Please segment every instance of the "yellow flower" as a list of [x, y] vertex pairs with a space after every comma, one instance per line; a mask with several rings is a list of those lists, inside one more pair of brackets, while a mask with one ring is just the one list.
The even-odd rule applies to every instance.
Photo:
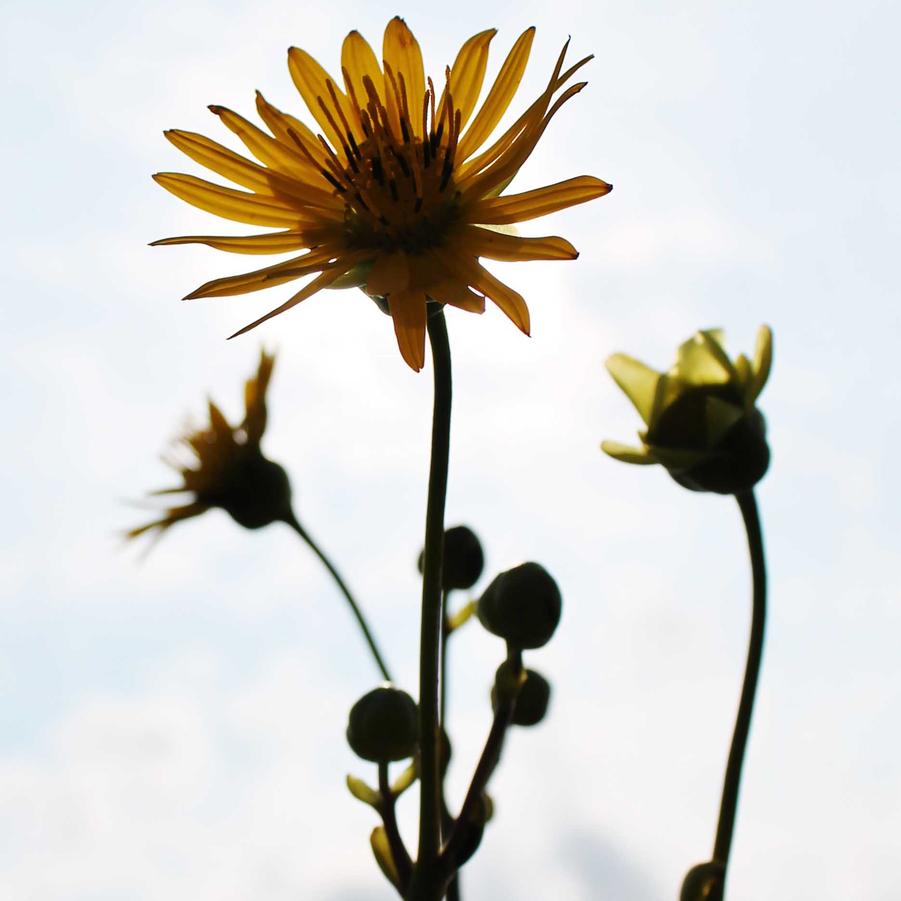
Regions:
[[154, 495], [192, 493], [194, 498], [188, 503], [168, 508], [161, 518], [129, 531], [126, 537], [133, 538], [153, 530], [164, 531], [177, 522], [197, 516], [214, 507], [224, 508], [242, 527], [256, 529], [278, 520], [285, 521], [291, 518], [290, 487], [287, 476], [282, 467], [264, 457], [259, 446], [266, 426], [267, 415], [265, 397], [275, 357], [262, 351], [257, 374], [245, 382], [245, 417], [240, 427], [232, 427], [215, 403], [208, 401], [210, 424], [204, 429], [188, 432], [179, 440], [195, 457], [196, 467], [166, 460], [182, 477], [182, 485], [156, 492]]
[[499, 196], [526, 161], [556, 111], [586, 85], [582, 82], [564, 87], [591, 56], [564, 70], [565, 45], [543, 93], [492, 145], [484, 147], [511, 102], [526, 68], [535, 28], [528, 29], [518, 38], [477, 112], [493, 29], [475, 35], [463, 44], [439, 94], [431, 78], [425, 78], [420, 46], [402, 19], [394, 17], [385, 28], [382, 65], [368, 43], [354, 30], [343, 42], [341, 61], [343, 84], [335, 80], [305, 51], [291, 47], [287, 60], [294, 83], [320, 129], [319, 135], [257, 94], [257, 110], [271, 134], [222, 106], [209, 107], [260, 162], [252, 161], [200, 135], [176, 129], [165, 136], [192, 159], [247, 190], [223, 187], [186, 174], [162, 173], [153, 177], [166, 189], [195, 206], [230, 220], [281, 229], [275, 232], [244, 237], [187, 236], [162, 240], [155, 244], [203, 243], [220, 250], [251, 255], [306, 251], [292, 259], [245, 274], [213, 280], [189, 294], [188, 298], [237, 295], [272, 287], [307, 275], [316, 277], [274, 310], [236, 333], [240, 334], [326, 288], [361, 286], [370, 296], [386, 299], [402, 356], [415, 371], [422, 369], [428, 300], [482, 313], [487, 296], [527, 335], [530, 314], [522, 297], [479, 264], [480, 258], [508, 261], [574, 259], [578, 253], [563, 237], [516, 237], [496, 229], [603, 196], [612, 186], [587, 175], [519, 194]]
[[759, 327], [753, 362], [741, 353], [734, 362], [726, 355], [722, 330], [700, 331], [679, 347], [676, 364], [666, 373], [659, 373], [624, 353], [611, 356], [606, 364], [611, 375], [633, 403], [648, 428], [639, 434], [643, 445], [636, 449], [616, 442], [603, 441], [602, 450], [619, 460], [637, 464], [661, 463], [678, 483], [693, 490], [732, 494], [752, 487], [766, 473], [770, 454], [765, 437], [765, 421], [754, 405], [769, 376], [772, 359], [772, 331], [766, 326]]

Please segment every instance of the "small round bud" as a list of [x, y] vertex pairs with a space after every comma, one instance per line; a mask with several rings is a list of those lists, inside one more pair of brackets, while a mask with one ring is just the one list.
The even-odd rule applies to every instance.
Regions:
[[236, 460], [226, 481], [213, 492], [207, 492], [203, 498], [210, 503], [222, 507], [240, 525], [248, 529], [257, 529], [290, 516], [291, 510], [291, 488], [287, 473], [280, 465], [267, 459], [256, 449], [248, 448], [248, 452]]
[[560, 620], [562, 603], [560, 592], [556, 582], [542, 566], [533, 562], [527, 562], [500, 574], [491, 582], [479, 601], [478, 617], [487, 630], [507, 641], [510, 646], [519, 649], [529, 649], [541, 647], [550, 640]]
[[[447, 529], [444, 534], [444, 549], [442, 573], [442, 587], [446, 590], [471, 588], [480, 577], [484, 566], [484, 557], [481, 543], [473, 531], [466, 526], [461, 525]], [[424, 552], [421, 552], [418, 561], [419, 573], [423, 571]]]
[[[527, 668], [524, 672], [525, 678], [520, 687], [516, 698], [511, 722], [515, 725], [524, 727], [538, 725], [544, 718], [548, 708], [551, 690], [549, 682], [539, 673]], [[498, 680], [502, 677], [499, 669], [491, 695], [493, 708], [497, 708], [498, 698], [502, 695], [498, 690]]]
[[350, 711], [346, 737], [351, 748], [359, 757], [373, 762], [384, 763], [408, 758], [414, 755], [418, 741], [418, 722], [417, 705], [409, 694], [392, 686], [387, 685], [375, 689], [358, 700]]
[[680, 901], [722, 901], [724, 889], [724, 867], [722, 863], [714, 861], [697, 864], [689, 870], [683, 882], [680, 894]]

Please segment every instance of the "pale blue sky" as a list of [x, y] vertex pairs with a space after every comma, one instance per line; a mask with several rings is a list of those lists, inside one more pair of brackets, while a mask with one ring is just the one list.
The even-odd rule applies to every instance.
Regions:
[[[172, 532], [143, 563], [116, 535], [145, 516], [122, 503], [171, 480], [157, 455], [210, 392], [234, 416], [261, 342], [279, 349], [265, 449], [291, 471], [299, 516], [349, 574], [404, 685], [414, 688], [418, 602], [415, 566], [423, 523], [431, 374], [412, 375], [398, 356], [388, 321], [358, 292], [326, 292], [239, 341], [224, 338], [289, 295], [285, 291], [180, 305], [187, 291], [248, 261], [203, 248], [147, 248], [159, 236], [234, 230], [174, 199], [149, 180], [154, 170], [198, 171], [161, 137], [174, 126], [228, 139], [205, 105], [218, 102], [252, 115], [254, 89], [299, 114], [284, 51], [296, 43], [334, 70], [344, 34], [357, 27], [376, 45], [390, 15], [404, 14], [438, 73], [470, 34], [496, 26], [493, 66], [528, 24], [539, 28], [519, 110], [542, 84], [568, 33], [576, 55], [593, 52], [588, 89], [561, 112], [514, 186], [522, 190], [586, 172], [615, 183], [609, 198], [523, 226], [523, 234], [564, 234], [583, 252], [577, 263], [498, 266], [495, 270], [528, 297], [534, 336], [526, 340], [498, 313], [448, 315], [457, 384], [448, 523], [469, 522], [484, 539], [490, 575], [525, 558], [539, 559], [560, 581], [566, 612], [557, 638], [531, 659], [556, 685], [551, 718], [541, 729], [514, 735], [493, 791], [499, 814], [466, 877], [467, 901], [493, 898], [640, 901], [674, 898], [685, 868], [708, 854], [747, 636], [749, 580], [738, 513], [729, 499], [690, 495], [659, 472], [625, 467], [600, 455], [601, 438], [631, 438], [637, 417], [603, 371], [603, 358], [620, 349], [664, 368], [678, 343], [700, 327], [725, 326], [735, 351], [749, 349], [760, 321], [775, 329], [777, 362], [761, 403], [770, 425], [774, 464], [759, 492], [773, 579], [770, 630], [735, 847], [729, 901], [895, 901], [901, 895], [898, 538], [898, 285], [901, 120], [898, 116], [897, 6], [888, 2], [439, 4], [433, 8], [351, 3], [1, 3], [5, 95], [3, 263], [6, 512], [0, 531], [0, 897], [26, 901], [375, 901], [392, 897], [367, 850], [373, 819], [342, 787], [346, 771], [369, 775], [343, 745], [345, 710], [376, 678], [333, 586], [286, 528], [247, 533], [216, 512]], [[474, 626], [454, 646], [455, 789], [462, 790], [488, 723], [487, 688], [501, 649]]]

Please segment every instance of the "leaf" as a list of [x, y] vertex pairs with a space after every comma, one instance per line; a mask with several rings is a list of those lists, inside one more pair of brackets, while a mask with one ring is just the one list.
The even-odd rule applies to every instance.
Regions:
[[394, 886], [400, 890], [400, 879], [390, 847], [386, 831], [383, 826], [378, 826], [371, 832], [370, 842], [376, 860], [383, 873]]
[[354, 797], [366, 804], [377, 809], [381, 802], [381, 794], [362, 780], [348, 773], [346, 779], [346, 783], [349, 790]]

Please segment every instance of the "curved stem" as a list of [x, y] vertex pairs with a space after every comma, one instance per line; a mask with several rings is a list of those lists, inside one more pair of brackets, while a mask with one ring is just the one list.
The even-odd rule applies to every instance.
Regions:
[[306, 543], [323, 564], [331, 575], [348, 603], [359, 625], [377, 666], [386, 681], [393, 681], [366, 620], [360, 608], [340, 574], [329, 559], [301, 525], [292, 511], [285, 521]]
[[437, 870], [442, 828], [441, 783], [439, 752], [439, 675], [442, 622], [442, 573], [445, 499], [447, 487], [452, 389], [450, 350], [443, 308], [439, 308], [428, 317], [428, 330], [434, 366], [434, 401], [424, 549], [420, 649], [419, 721], [421, 758], [419, 844], [411, 891], [411, 901], [438, 901], [441, 897], [440, 877]]
[[763, 649], [766, 612], [766, 568], [762, 534], [756, 502], [752, 490], [736, 495], [747, 534], [753, 579], [753, 597], [752, 620], [748, 656], [738, 712], [724, 780], [724, 784], [714, 848], [713, 859], [723, 865], [723, 882], [725, 882], [734, 829], [742, 767], [748, 738]]

